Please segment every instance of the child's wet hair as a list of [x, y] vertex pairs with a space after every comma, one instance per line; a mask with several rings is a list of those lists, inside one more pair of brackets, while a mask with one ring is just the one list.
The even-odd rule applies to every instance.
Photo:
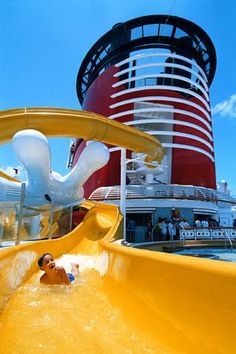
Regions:
[[48, 255], [52, 256], [52, 254], [50, 253], [45, 253], [39, 257], [38, 262], [38, 266], [41, 267], [42, 267], [44, 258], [47, 254]]

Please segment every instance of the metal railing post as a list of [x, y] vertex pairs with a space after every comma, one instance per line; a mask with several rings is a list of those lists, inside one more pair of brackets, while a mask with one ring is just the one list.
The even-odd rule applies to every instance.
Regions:
[[18, 218], [17, 235], [16, 239], [15, 244], [16, 245], [20, 244], [20, 235], [22, 223], [23, 217], [24, 200], [25, 196], [25, 183], [22, 183], [21, 186], [21, 191], [20, 202], [20, 206]]
[[173, 254], [174, 248], [173, 241], [174, 239], [173, 230], [171, 229], [170, 237], [171, 245], [171, 251]]
[[52, 237], [52, 231], [53, 215], [53, 204], [51, 204], [50, 213], [49, 222], [49, 226], [48, 239], [51, 239]]
[[73, 216], [73, 206], [71, 206], [70, 209], [70, 219], [69, 230], [71, 231], [72, 230]]
[[230, 237], [230, 235], [228, 231], [228, 230], [225, 229], [224, 231], [225, 237], [227, 237], [228, 240], [231, 248], [231, 252], [233, 249], [233, 245], [232, 241]]
[[121, 157], [120, 161], [121, 169], [121, 175], [120, 180], [121, 178], [120, 187], [120, 208], [123, 215], [123, 223], [124, 231], [123, 229], [124, 237], [125, 242], [126, 240], [126, 149], [122, 148], [121, 149]]
[[3, 236], [3, 232], [4, 222], [3, 213], [0, 213], [1, 224], [0, 229], [0, 247], [2, 247]]

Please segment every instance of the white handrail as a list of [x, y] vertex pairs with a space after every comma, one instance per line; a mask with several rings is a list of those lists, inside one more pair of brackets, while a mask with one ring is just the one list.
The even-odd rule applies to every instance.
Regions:
[[180, 55], [173, 53], [147, 53], [149, 54], [143, 53], [142, 54], [138, 54], [134, 56], [128, 58], [114, 65], [117, 67], [119, 67], [129, 62], [136, 60], [149, 58], [154, 57], [166, 57], [170, 58], [179, 59], [194, 66], [200, 71], [206, 82], [208, 81], [207, 78], [207, 77], [203, 70], [197, 63], [190, 59]]
[[229, 234], [227, 231], [228, 230], [224, 230], [224, 232], [230, 244], [231, 250], [233, 249], [233, 244]]
[[168, 90], [184, 93], [195, 97], [204, 104], [208, 111], [210, 111], [210, 107], [209, 103], [205, 100], [205, 98], [200, 95], [193, 90], [189, 89], [186, 89], [179, 86], [165, 85], [151, 85], [147, 86], [140, 86], [132, 88], [126, 89], [116, 92], [109, 97], [114, 98], [116, 98], [120, 96], [140, 91], [149, 90], [165, 90], [170, 91]]
[[[123, 123], [126, 125], [132, 125], [130, 126], [137, 125], [151, 123], [165, 124], [180, 125], [190, 127], [197, 130], [201, 132], [208, 137], [210, 141], [213, 141], [213, 139], [209, 132], [203, 128], [195, 124], [184, 121], [174, 119], [158, 118], [144, 118], [146, 119], [141, 119], [125, 122]], [[144, 115], [141, 116], [144, 117]]]
[[202, 117], [194, 113], [187, 111], [188, 110], [179, 109], [171, 107], [154, 107], [148, 108], [150, 107], [146, 108], [139, 108], [130, 110], [122, 111], [118, 113], [114, 114], [108, 116], [108, 118], [113, 119], [120, 117], [126, 116], [127, 115], [145, 113], [160, 113], [158, 114], [165, 113], [178, 113], [184, 116], [189, 116], [203, 123], [211, 133], [212, 130], [211, 125]]
[[211, 122], [211, 118], [209, 114], [204, 108], [197, 104], [191, 101], [184, 99], [174, 97], [166, 96], [143, 96], [141, 97], [135, 97], [121, 101], [114, 103], [108, 107], [112, 109], [132, 103], [143, 102], [151, 101], [152, 104], [154, 100], [155, 101], [165, 101], [179, 103], [193, 107], [202, 112], [206, 118]]
[[197, 73], [193, 70], [183, 65], [176, 64], [172, 63], [161, 62], [159, 63], [149, 63], [141, 65], [131, 66], [128, 68], [115, 73], [113, 76], [116, 77], [118, 77], [127, 73], [139, 70], [140, 69], [144, 69], [156, 67], [161, 67], [165, 68], [165, 67], [181, 69], [194, 75], [200, 81], [201, 81], [206, 90], [207, 91], [208, 91], [208, 87], [206, 81]]

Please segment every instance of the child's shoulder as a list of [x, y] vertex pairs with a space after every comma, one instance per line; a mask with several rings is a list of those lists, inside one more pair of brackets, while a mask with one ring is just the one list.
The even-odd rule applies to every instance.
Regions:
[[55, 269], [58, 270], [63, 270], [65, 268], [61, 266], [56, 265], [58, 266], [55, 266]]
[[40, 282], [43, 283], [47, 283], [47, 281], [48, 277], [46, 273], [44, 273], [40, 278]]
[[65, 272], [65, 268], [62, 266], [56, 266], [55, 269], [55, 271], [60, 272], [58, 273]]

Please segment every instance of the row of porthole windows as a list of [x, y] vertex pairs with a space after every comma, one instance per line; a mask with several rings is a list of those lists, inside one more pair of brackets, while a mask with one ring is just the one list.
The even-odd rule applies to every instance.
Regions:
[[[221, 238], [225, 238], [226, 236], [224, 231], [214, 231], [210, 232], [206, 231], [196, 231], [198, 232], [190, 231], [182, 231], [181, 234], [184, 237], [204, 237]], [[230, 233], [230, 238], [236, 238], [236, 232], [232, 231]]]

